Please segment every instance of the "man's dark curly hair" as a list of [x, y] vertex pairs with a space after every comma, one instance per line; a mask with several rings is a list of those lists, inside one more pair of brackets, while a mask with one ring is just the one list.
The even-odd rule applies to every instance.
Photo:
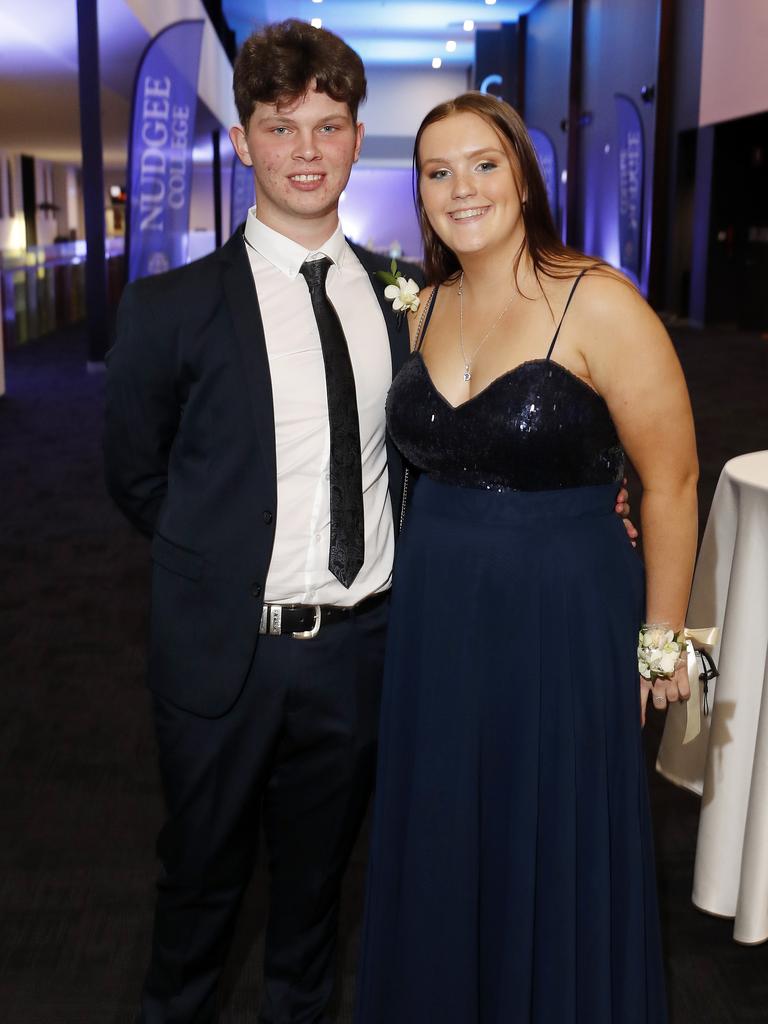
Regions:
[[329, 31], [314, 28], [307, 23], [294, 18], [267, 26], [250, 36], [239, 51], [234, 67], [234, 97], [242, 125], [246, 129], [256, 103], [288, 104], [304, 96], [314, 82], [318, 91], [347, 104], [356, 123], [359, 105], [366, 97], [366, 80], [362, 60], [343, 40]]

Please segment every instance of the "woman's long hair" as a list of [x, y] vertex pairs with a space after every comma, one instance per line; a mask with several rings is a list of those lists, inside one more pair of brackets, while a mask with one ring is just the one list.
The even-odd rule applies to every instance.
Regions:
[[521, 194], [524, 237], [513, 263], [515, 280], [522, 256], [527, 251], [538, 281], [540, 272], [551, 277], [564, 278], [585, 267], [599, 267], [611, 273], [611, 269], [601, 260], [591, 258], [561, 242], [550, 209], [545, 186], [535, 150], [521, 117], [509, 104], [493, 96], [477, 92], [468, 92], [434, 107], [423, 120], [416, 136], [413, 156], [415, 200], [424, 244], [424, 269], [428, 284], [442, 283], [456, 277], [461, 269], [457, 256], [439, 237], [430, 224], [422, 201], [419, 187], [421, 170], [419, 149], [422, 135], [427, 127], [456, 113], [471, 113], [480, 117], [497, 132], [512, 162], [513, 172]]

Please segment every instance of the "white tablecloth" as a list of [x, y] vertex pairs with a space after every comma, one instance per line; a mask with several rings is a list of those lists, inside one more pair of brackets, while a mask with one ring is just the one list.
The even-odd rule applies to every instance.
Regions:
[[686, 713], [684, 704], [670, 707], [656, 767], [669, 780], [702, 795], [692, 898], [696, 907], [713, 914], [734, 918], [734, 940], [749, 944], [768, 940], [768, 450], [737, 457], [724, 466], [715, 494], [696, 569], [686, 626], [695, 627], [721, 626], [720, 645], [712, 652], [721, 675], [710, 687], [710, 717], [702, 717], [702, 731], [696, 739], [683, 747]]

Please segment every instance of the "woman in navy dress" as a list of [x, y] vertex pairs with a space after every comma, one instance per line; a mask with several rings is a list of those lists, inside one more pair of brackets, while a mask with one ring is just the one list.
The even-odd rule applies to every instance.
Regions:
[[[695, 553], [697, 459], [686, 386], [667, 333], [632, 285], [609, 268], [559, 243], [533, 148], [518, 114], [495, 98], [469, 93], [432, 110], [417, 135], [418, 206], [424, 237], [428, 288], [412, 325], [413, 353], [391, 386], [387, 409], [390, 433], [413, 469], [396, 563], [382, 710], [376, 804], [356, 1012], [356, 1024], [658, 1024], [667, 1020], [650, 819], [641, 733], [649, 687], [638, 675], [637, 637], [644, 621], [682, 628]], [[627, 452], [641, 477], [644, 567], [613, 510]], [[654, 705], [686, 695], [685, 675], [678, 670], [652, 687]]]

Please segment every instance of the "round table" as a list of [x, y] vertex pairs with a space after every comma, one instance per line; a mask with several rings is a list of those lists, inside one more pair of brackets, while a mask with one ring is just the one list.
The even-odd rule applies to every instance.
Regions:
[[734, 940], [750, 945], [768, 940], [768, 450], [734, 458], [726, 464], [719, 479], [696, 568], [687, 618], [688, 627], [721, 626], [720, 644], [712, 652], [721, 675], [710, 686], [710, 715], [702, 718], [702, 730], [694, 740], [683, 746], [686, 718], [685, 705], [670, 706], [656, 767], [669, 780], [702, 795], [692, 898], [695, 906], [714, 915], [734, 917]]

